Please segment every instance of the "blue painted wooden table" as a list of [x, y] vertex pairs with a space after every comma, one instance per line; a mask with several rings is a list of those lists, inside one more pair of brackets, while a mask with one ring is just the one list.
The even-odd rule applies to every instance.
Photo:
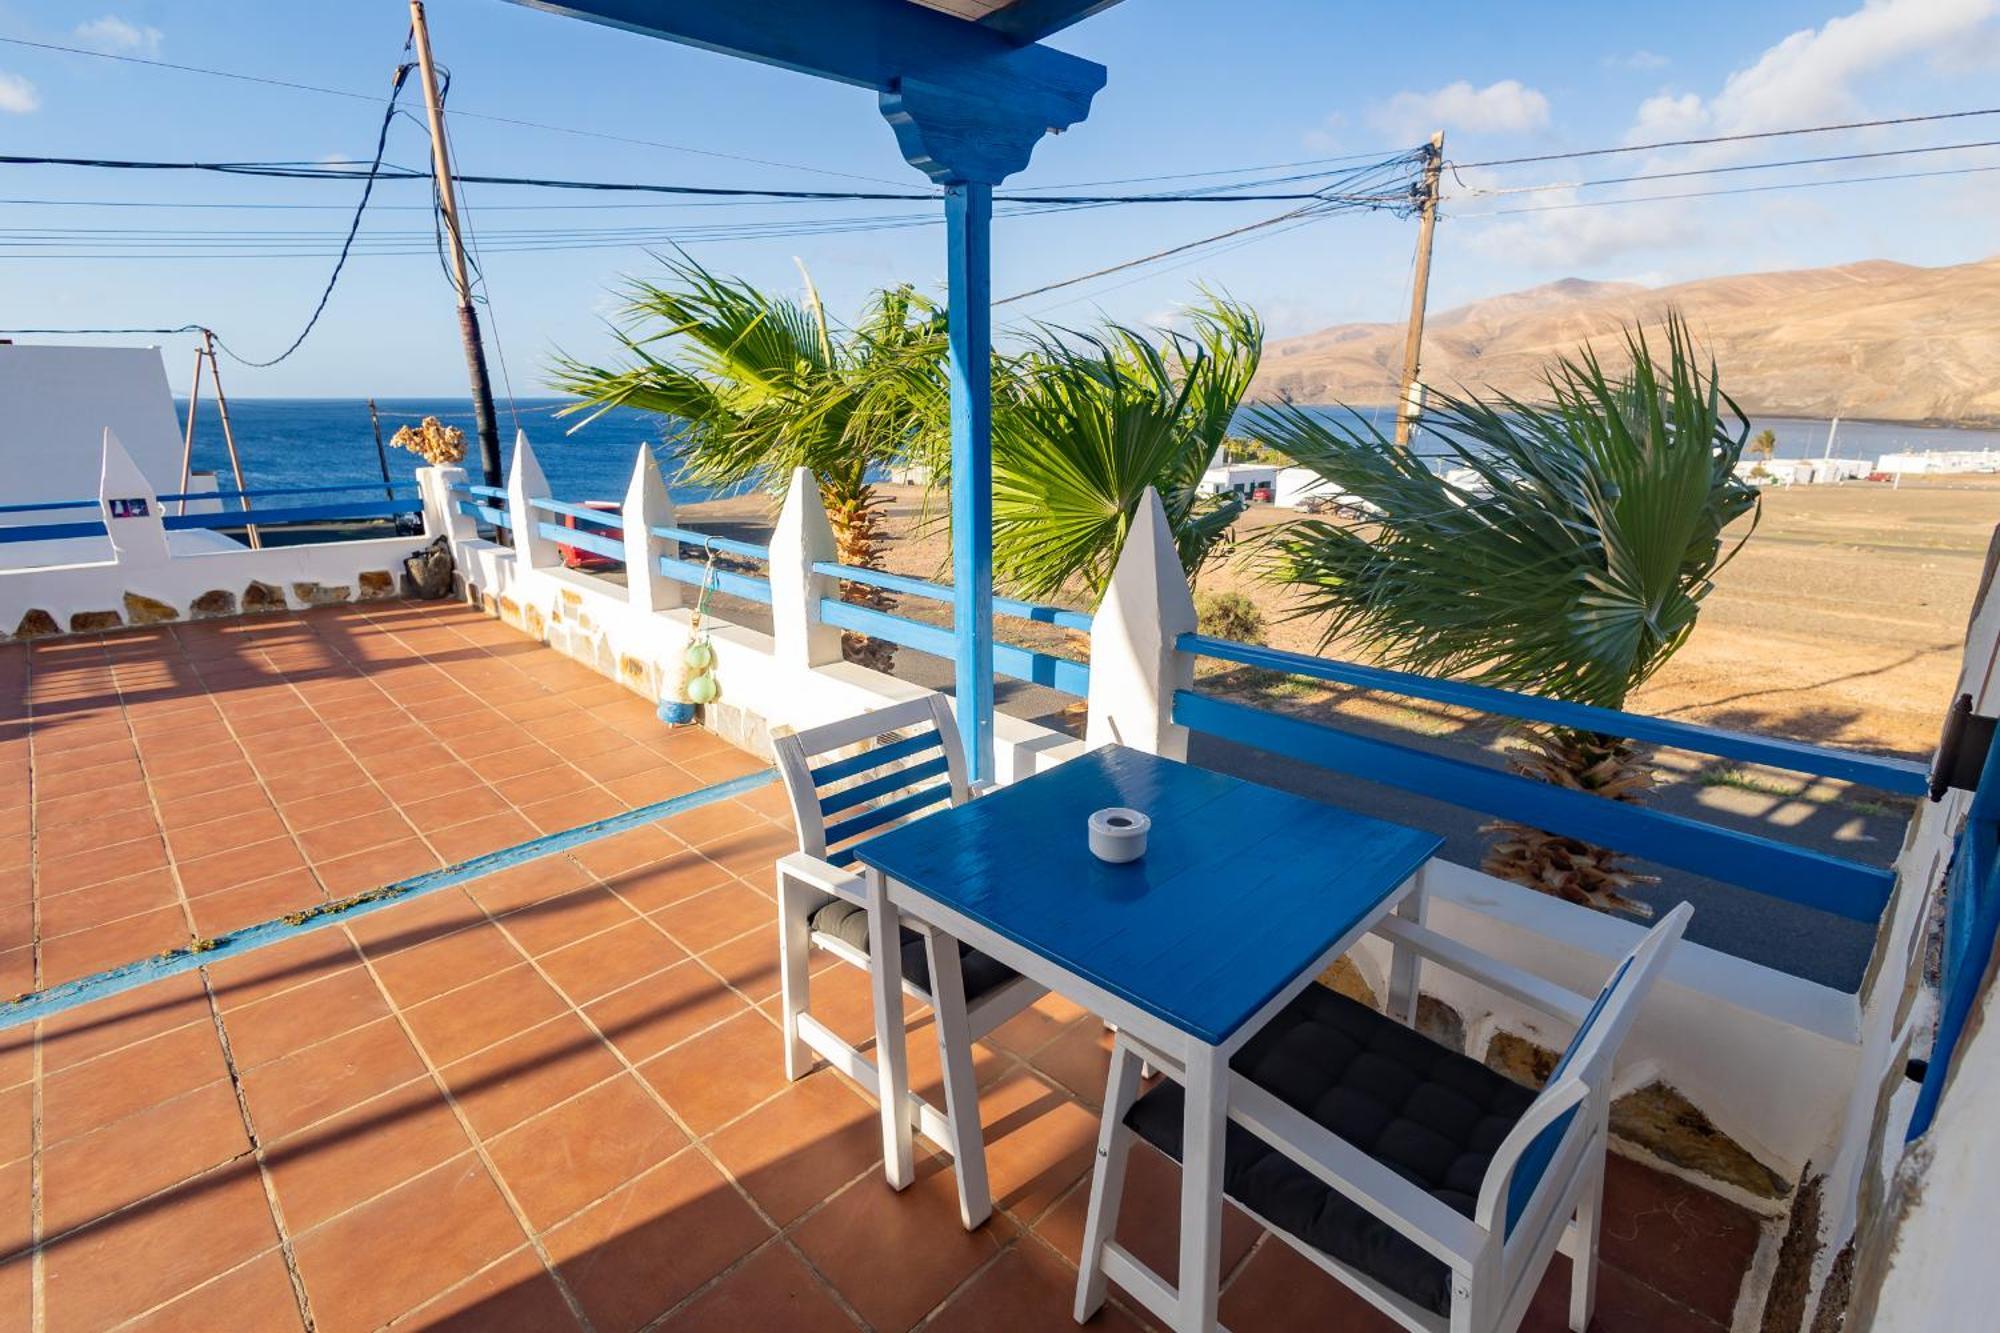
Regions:
[[[1371, 916], [1443, 844], [1440, 837], [1138, 751], [1113, 745], [877, 837], [857, 847], [857, 859], [932, 903], [967, 918], [1208, 1044], [1221, 1045], [1327, 949]], [[1115, 805], [1138, 809], [1153, 821], [1146, 856], [1126, 865], [1100, 862], [1088, 850], [1085, 821], [1090, 812]]]
[[[1185, 1088], [1178, 1292], [1157, 1291], [1147, 1305], [1172, 1312], [1174, 1328], [1200, 1333], [1217, 1327], [1224, 1131], [1230, 1114], [1228, 1059], [1258, 1028], [1390, 911], [1422, 915], [1421, 868], [1443, 843], [1439, 837], [1123, 747], [1112, 746], [885, 833], [855, 848], [868, 883], [872, 966], [877, 993], [877, 1047], [890, 1182], [909, 1181], [907, 1118], [889, 1110], [905, 1106], [900, 949], [880, 947], [908, 923], [933, 935], [932, 958], [953, 957], [961, 940], [1107, 1020]], [[1086, 820], [1096, 810], [1117, 806], [1140, 810], [1152, 823], [1146, 855], [1126, 865], [1100, 862], [1089, 852]], [[1391, 966], [1390, 1005], [1406, 1022], [1414, 1015], [1416, 960], [1399, 953]], [[1129, 1286], [1142, 1280], [1134, 1271], [1104, 1269], [1079, 1278], [1078, 1318], [1100, 1303], [1106, 1270]], [[1104, 1114], [1122, 1118], [1137, 1077], [1121, 1080], [1115, 1061]], [[1101, 1216], [1102, 1162], [1094, 1180], [1090, 1226]], [[943, 1031], [948, 1009], [940, 1008], [939, 1036], [947, 1051], [968, 1037]]]

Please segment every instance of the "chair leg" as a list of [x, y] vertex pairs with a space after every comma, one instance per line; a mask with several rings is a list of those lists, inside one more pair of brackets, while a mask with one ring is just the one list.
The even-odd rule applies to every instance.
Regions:
[[799, 1035], [797, 1017], [809, 1009], [810, 945], [808, 918], [804, 892], [780, 873], [778, 877], [778, 917], [782, 1024], [786, 1078], [795, 1081], [811, 1071], [815, 1063], [813, 1053]]
[[969, 1232], [988, 1220], [992, 1210], [977, 1089], [958, 941], [936, 930], [927, 933], [926, 946], [932, 986], [933, 1016], [939, 1043], [948, 1118], [954, 1142], [950, 1143], [963, 1223]]
[[907, 1034], [903, 1011], [900, 916], [888, 902], [881, 875], [870, 870], [867, 877], [871, 962], [870, 970], [876, 1042], [875, 1067], [878, 1078], [878, 1107], [883, 1135], [885, 1177], [891, 1188], [899, 1191], [908, 1187], [914, 1179], [912, 1120], [907, 1103]]
[[1597, 1263], [1604, 1183], [1603, 1163], [1601, 1159], [1592, 1181], [1579, 1200], [1575, 1220], [1576, 1242], [1572, 1256], [1569, 1326], [1573, 1333], [1585, 1333], [1594, 1314], [1597, 1282]]
[[1135, 1099], [1141, 1080], [1141, 1060], [1121, 1038], [1114, 1045], [1090, 1193], [1073, 1314], [1078, 1324], [1088, 1321], [1105, 1302], [1107, 1285], [1103, 1264], [1104, 1249], [1115, 1237], [1133, 1134], [1123, 1123]]

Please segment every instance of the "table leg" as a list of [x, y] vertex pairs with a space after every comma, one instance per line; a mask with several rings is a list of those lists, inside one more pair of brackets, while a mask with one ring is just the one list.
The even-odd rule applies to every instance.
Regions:
[[933, 1018], [939, 1043], [947, 1112], [953, 1138], [950, 1146], [959, 1195], [962, 1221], [968, 1231], [976, 1229], [990, 1217], [992, 1209], [977, 1088], [958, 941], [939, 929], [929, 928], [926, 946], [932, 984]]
[[[1420, 960], [1414, 952], [1400, 944], [1392, 945], [1392, 954], [1386, 1012], [1403, 1025], [1413, 1027], [1416, 1022], [1420, 989]], [[1427, 864], [1416, 872], [1409, 887], [1394, 909], [1397, 915], [1416, 924], [1423, 924], [1427, 913]]]
[[894, 1190], [907, 1188], [914, 1176], [911, 1116], [909, 1112], [906, 1033], [903, 1006], [900, 915], [888, 899], [884, 876], [871, 869], [866, 874], [870, 951], [870, 972], [875, 1025], [875, 1064], [878, 1082], [878, 1107], [882, 1127], [885, 1179]]
[[1216, 1328], [1221, 1270], [1221, 1221], [1229, 1072], [1225, 1057], [1212, 1046], [1191, 1041], [1186, 1062], [1184, 1081], [1185, 1101], [1182, 1164], [1180, 1257], [1178, 1279], [1179, 1315], [1174, 1324], [1183, 1333], [1207, 1333]]

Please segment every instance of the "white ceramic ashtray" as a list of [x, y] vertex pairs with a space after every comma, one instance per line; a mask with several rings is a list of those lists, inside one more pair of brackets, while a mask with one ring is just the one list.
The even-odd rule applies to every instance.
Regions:
[[1088, 841], [1091, 852], [1100, 860], [1111, 863], [1124, 863], [1138, 859], [1145, 853], [1150, 822], [1148, 816], [1134, 809], [1115, 807], [1095, 811], [1088, 819]]

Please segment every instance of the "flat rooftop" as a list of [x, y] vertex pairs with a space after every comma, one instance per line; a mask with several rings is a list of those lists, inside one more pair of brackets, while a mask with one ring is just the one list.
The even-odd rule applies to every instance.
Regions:
[[[794, 845], [776, 785], [0, 1034], [0, 1326], [26, 1328], [517, 1328], [1064, 1329], [1068, 1318], [1109, 1043], [1099, 1021], [1052, 996], [997, 1031], [977, 1052], [997, 1214], [975, 1235], [961, 1230], [947, 1163], [930, 1155], [904, 1195], [883, 1185], [872, 1103], [830, 1069], [787, 1084], [780, 1050], [771, 862]], [[700, 731], [667, 731], [641, 698], [511, 629], [457, 604], [386, 603], [0, 646], [0, 987], [35, 990], [756, 770], [764, 762]], [[1608, 1186], [1599, 1328], [1704, 1333], [1726, 1329], [1765, 1228], [1757, 1216], [1656, 1170], [1614, 1158]], [[1238, 1216], [1227, 1227], [1223, 1320], [1239, 1333], [1322, 1323], [1365, 1331], [1389, 1326], [1283, 1245]], [[1175, 1167], [1136, 1151], [1123, 1238], [1162, 1273], [1173, 1273]], [[864, 977], [825, 957], [814, 1010], [856, 1041], [870, 1030]], [[1557, 1258], [1527, 1328], [1562, 1329], [1567, 1262]], [[913, 1082], [936, 1082], [937, 1048], [925, 1014], [911, 1008]], [[1144, 1327], [1115, 1295], [1096, 1327]]]

